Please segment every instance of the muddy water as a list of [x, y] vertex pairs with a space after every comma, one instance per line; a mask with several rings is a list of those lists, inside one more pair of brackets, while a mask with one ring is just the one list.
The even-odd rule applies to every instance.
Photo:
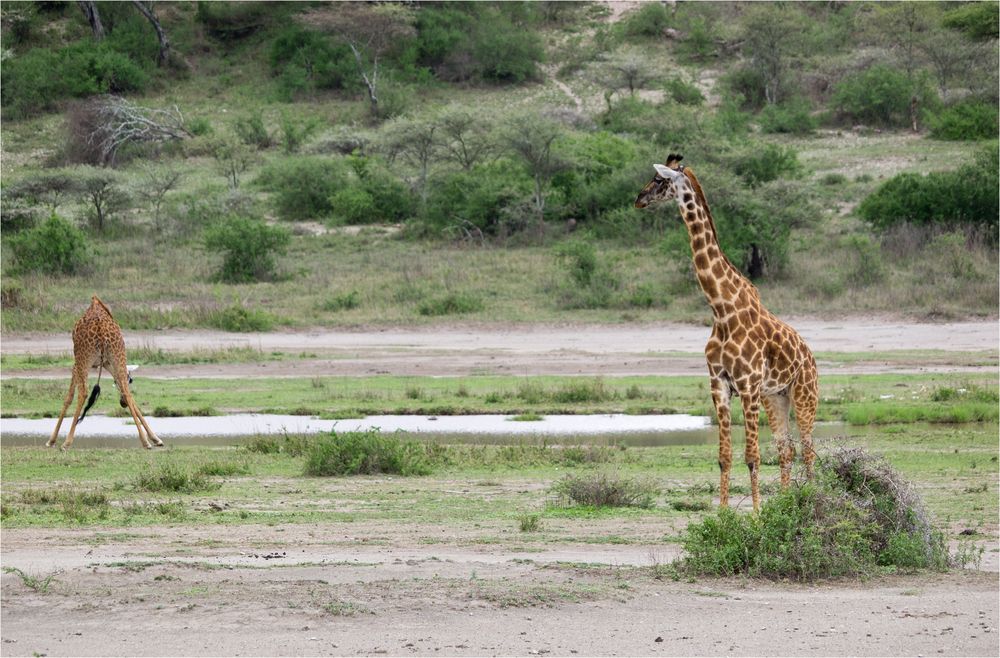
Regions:
[[[538, 443], [622, 443], [635, 446], [688, 445], [716, 441], [717, 434], [708, 417], [682, 414], [664, 415], [553, 415], [530, 421], [514, 420], [512, 416], [495, 415], [439, 416], [387, 415], [353, 419], [326, 420], [308, 416], [251, 414], [208, 417], [149, 418], [150, 425], [165, 442], [171, 445], [238, 445], [250, 437], [265, 435], [301, 434], [378, 430], [385, 432], [404, 432], [422, 440], [446, 443], [503, 444], [531, 442]], [[138, 443], [136, 430], [130, 419], [96, 415], [88, 418], [78, 427], [74, 447], [129, 447]], [[0, 442], [5, 446], [42, 446], [51, 434], [55, 419], [0, 419]], [[816, 436], [838, 436], [846, 433], [846, 425], [828, 424], [817, 428]], [[65, 438], [69, 423], [64, 421], [59, 442]]]

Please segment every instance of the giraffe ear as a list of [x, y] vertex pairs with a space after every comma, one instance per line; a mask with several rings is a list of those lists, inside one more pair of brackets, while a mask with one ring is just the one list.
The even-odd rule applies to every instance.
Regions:
[[666, 179], [675, 180], [679, 173], [663, 165], [654, 162], [653, 166], [657, 173], [662, 177]]

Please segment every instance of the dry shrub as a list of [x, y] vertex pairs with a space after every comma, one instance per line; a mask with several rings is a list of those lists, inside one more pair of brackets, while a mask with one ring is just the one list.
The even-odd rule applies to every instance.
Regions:
[[652, 480], [627, 477], [604, 472], [575, 475], [568, 475], [553, 485], [553, 491], [575, 504], [597, 507], [636, 507], [647, 508], [652, 507], [655, 495], [660, 491]]

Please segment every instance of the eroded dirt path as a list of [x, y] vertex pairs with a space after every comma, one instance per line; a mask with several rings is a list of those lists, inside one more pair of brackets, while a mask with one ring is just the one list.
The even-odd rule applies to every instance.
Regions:
[[994, 655], [998, 654], [996, 574], [976, 572], [804, 585], [721, 579], [678, 582], [656, 571], [677, 555], [676, 545], [656, 541], [640, 544], [589, 546], [554, 544], [525, 551], [510, 543], [475, 543], [476, 532], [459, 532], [438, 545], [413, 541], [436, 529], [409, 525], [397, 530], [351, 522], [316, 526], [164, 528], [132, 528], [119, 532], [84, 530], [9, 530], [4, 533], [4, 564], [38, 577], [55, 574], [44, 592], [30, 589], [15, 572], [2, 575], [3, 655], [586, 655]]
[[[253, 363], [143, 366], [144, 377], [351, 376], [396, 375], [462, 376], [491, 374], [528, 375], [671, 375], [704, 373], [703, 349], [711, 328], [687, 324], [667, 323], [650, 325], [512, 326], [476, 325], [417, 328], [383, 328], [237, 334], [213, 331], [128, 331], [127, 344], [172, 352], [240, 347], [306, 356], [288, 360]], [[831, 321], [801, 318], [790, 320], [819, 357], [821, 371], [834, 375], [887, 372], [980, 371], [996, 370], [1000, 329], [996, 320], [934, 324], [858, 319]], [[0, 346], [4, 354], [70, 354], [72, 350], [70, 335], [8, 333], [3, 334]], [[63, 376], [65, 367], [19, 373], [5, 368], [3, 376]], [[913, 355], [885, 359], [885, 352], [943, 350], [956, 356]], [[857, 356], [847, 361], [824, 359], [821, 353], [847, 353]], [[989, 359], [968, 359], [962, 352], [990, 352]]]

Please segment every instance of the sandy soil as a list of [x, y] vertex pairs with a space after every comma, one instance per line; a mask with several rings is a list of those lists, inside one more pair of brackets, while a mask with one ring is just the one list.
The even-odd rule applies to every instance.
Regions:
[[[33, 591], [14, 572], [2, 575], [3, 655], [667, 655], [998, 655], [996, 573], [973, 572], [808, 585], [754, 581], [705, 579], [690, 583], [655, 577], [654, 569], [676, 557], [676, 545], [658, 542], [636, 545], [545, 545], [545, 550], [522, 551], [512, 544], [477, 543], [476, 531], [450, 530], [445, 543], [428, 545], [420, 539], [443, 531], [440, 527], [406, 526], [395, 528], [355, 523], [317, 526], [162, 528], [130, 528], [120, 533], [85, 530], [6, 530], [3, 537], [3, 563], [35, 576], [55, 575], [45, 592]], [[643, 537], [653, 528], [614, 528], [630, 521], [596, 521], [604, 532], [636, 531]]]
[[[308, 358], [257, 363], [162, 366], [144, 366], [142, 373], [146, 377], [363, 376], [378, 374], [448, 376], [496, 374], [527, 375], [653, 375], [704, 374], [704, 363], [701, 354], [711, 329], [706, 326], [665, 323], [649, 325], [513, 326], [499, 325], [284, 332], [241, 334], [212, 331], [127, 331], [126, 343], [171, 351], [244, 347], [295, 354], [308, 353]], [[903, 350], [996, 351], [1000, 340], [1000, 328], [995, 320], [933, 324], [867, 319], [829, 321], [799, 318], [791, 321], [815, 352], [836, 352], [857, 354]], [[880, 361], [877, 355], [848, 363], [820, 361], [821, 372], [840, 374], [974, 370], [996, 370], [995, 357], [990, 364], [963, 364], [961, 359], [916, 357]], [[7, 333], [3, 335], [0, 347], [5, 354], [70, 354], [73, 346], [69, 334]], [[64, 376], [65, 367], [31, 371], [32, 376]], [[5, 369], [4, 376], [24, 375]]]

